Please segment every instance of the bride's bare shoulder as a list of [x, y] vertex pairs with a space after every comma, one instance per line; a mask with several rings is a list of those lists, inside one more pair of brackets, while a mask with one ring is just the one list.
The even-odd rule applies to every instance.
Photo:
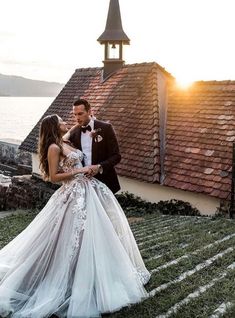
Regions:
[[60, 151], [60, 147], [56, 144], [55, 143], [51, 144], [48, 148], [48, 154], [59, 154], [61, 150]]

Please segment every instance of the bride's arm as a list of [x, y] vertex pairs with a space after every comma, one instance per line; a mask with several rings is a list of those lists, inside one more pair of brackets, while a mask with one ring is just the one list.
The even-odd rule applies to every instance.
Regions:
[[60, 157], [60, 148], [55, 144], [53, 144], [49, 146], [48, 151], [48, 156], [47, 154], [49, 169], [49, 180], [54, 183], [70, 179], [79, 173], [87, 173], [88, 171], [88, 167], [78, 168], [76, 168], [69, 172], [58, 172], [59, 163]]

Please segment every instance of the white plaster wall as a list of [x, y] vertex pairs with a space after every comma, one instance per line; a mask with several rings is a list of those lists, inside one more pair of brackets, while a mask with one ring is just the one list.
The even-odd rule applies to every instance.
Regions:
[[39, 158], [38, 154], [32, 153], [32, 171], [34, 174], [38, 174], [41, 175], [41, 173], [39, 167]]
[[182, 190], [176, 189], [169, 187], [157, 184], [152, 184], [145, 182], [143, 182], [128, 178], [119, 176], [120, 186], [121, 184], [121, 189], [119, 193], [122, 191], [124, 192], [127, 191], [136, 195], [140, 197], [145, 200], [156, 203], [162, 200], [164, 201], [173, 199], [182, 200], [190, 203], [194, 207], [198, 209], [202, 215], [213, 215], [215, 212], [217, 207], [219, 207], [220, 200], [203, 194], [200, 194]]

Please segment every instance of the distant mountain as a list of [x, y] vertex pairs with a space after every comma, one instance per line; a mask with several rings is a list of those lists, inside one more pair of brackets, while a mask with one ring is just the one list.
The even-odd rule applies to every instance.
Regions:
[[51, 97], [57, 96], [61, 89], [63, 88], [64, 84], [55, 82], [51, 82], [36, 80], [28, 79], [23, 77], [10, 75], [6, 75], [0, 74], [0, 96], [14, 96], [43, 97], [48, 97], [53, 96]]

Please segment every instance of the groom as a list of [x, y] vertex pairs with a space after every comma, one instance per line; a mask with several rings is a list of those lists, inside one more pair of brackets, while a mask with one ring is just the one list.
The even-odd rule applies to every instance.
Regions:
[[73, 105], [73, 112], [78, 124], [72, 127], [66, 135], [65, 138], [71, 142], [74, 146], [82, 151], [84, 155], [84, 166], [90, 166], [92, 172], [90, 176], [94, 176], [104, 183], [115, 193], [120, 190], [120, 186], [114, 166], [120, 162], [121, 157], [116, 136], [111, 124], [91, 118], [91, 107], [88, 101], [84, 99], [77, 99]]

